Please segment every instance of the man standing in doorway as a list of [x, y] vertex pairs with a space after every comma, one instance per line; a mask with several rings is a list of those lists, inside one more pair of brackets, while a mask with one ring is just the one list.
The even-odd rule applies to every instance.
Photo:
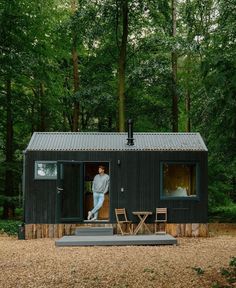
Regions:
[[98, 174], [94, 178], [92, 187], [93, 197], [94, 207], [90, 212], [89, 210], [87, 219], [90, 220], [97, 220], [98, 218], [98, 212], [101, 207], [102, 207], [104, 200], [105, 194], [107, 193], [109, 185], [109, 175], [105, 174], [105, 166], [100, 165], [98, 169]]

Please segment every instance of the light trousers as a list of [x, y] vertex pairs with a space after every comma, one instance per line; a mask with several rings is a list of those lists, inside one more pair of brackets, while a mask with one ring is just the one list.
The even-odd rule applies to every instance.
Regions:
[[94, 207], [91, 211], [91, 212], [94, 216], [97, 220], [98, 218], [98, 212], [101, 207], [102, 207], [104, 200], [104, 196], [106, 196], [102, 193], [93, 192], [93, 199]]

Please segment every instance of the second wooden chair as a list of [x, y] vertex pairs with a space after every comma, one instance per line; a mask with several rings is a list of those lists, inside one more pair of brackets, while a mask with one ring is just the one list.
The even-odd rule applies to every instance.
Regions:
[[[166, 230], [167, 216], [167, 208], [156, 208], [156, 212], [155, 227], [155, 234], [166, 234]], [[164, 226], [162, 230], [161, 227], [163, 226]]]

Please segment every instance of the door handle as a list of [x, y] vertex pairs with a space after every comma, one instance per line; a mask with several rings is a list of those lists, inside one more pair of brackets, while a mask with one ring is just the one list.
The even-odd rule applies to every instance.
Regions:
[[57, 194], [61, 194], [59, 193], [64, 190], [63, 188], [57, 187]]

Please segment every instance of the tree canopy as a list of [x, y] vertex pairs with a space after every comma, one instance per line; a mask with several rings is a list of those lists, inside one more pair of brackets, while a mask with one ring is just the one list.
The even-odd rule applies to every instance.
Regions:
[[135, 131], [174, 131], [199, 131], [206, 142], [209, 152], [209, 180], [210, 204], [215, 205], [235, 199], [236, 167], [236, 96], [236, 5], [234, 0], [186, 0], [182, 1], [146, 0], [45, 0], [33, 1], [19, 0], [2, 0], [0, 4], [0, 47], [1, 51], [0, 66], [0, 162], [0, 194], [7, 199], [19, 194], [19, 185], [21, 181], [22, 153], [34, 131], [125, 131], [125, 119], [132, 118], [135, 124]]

